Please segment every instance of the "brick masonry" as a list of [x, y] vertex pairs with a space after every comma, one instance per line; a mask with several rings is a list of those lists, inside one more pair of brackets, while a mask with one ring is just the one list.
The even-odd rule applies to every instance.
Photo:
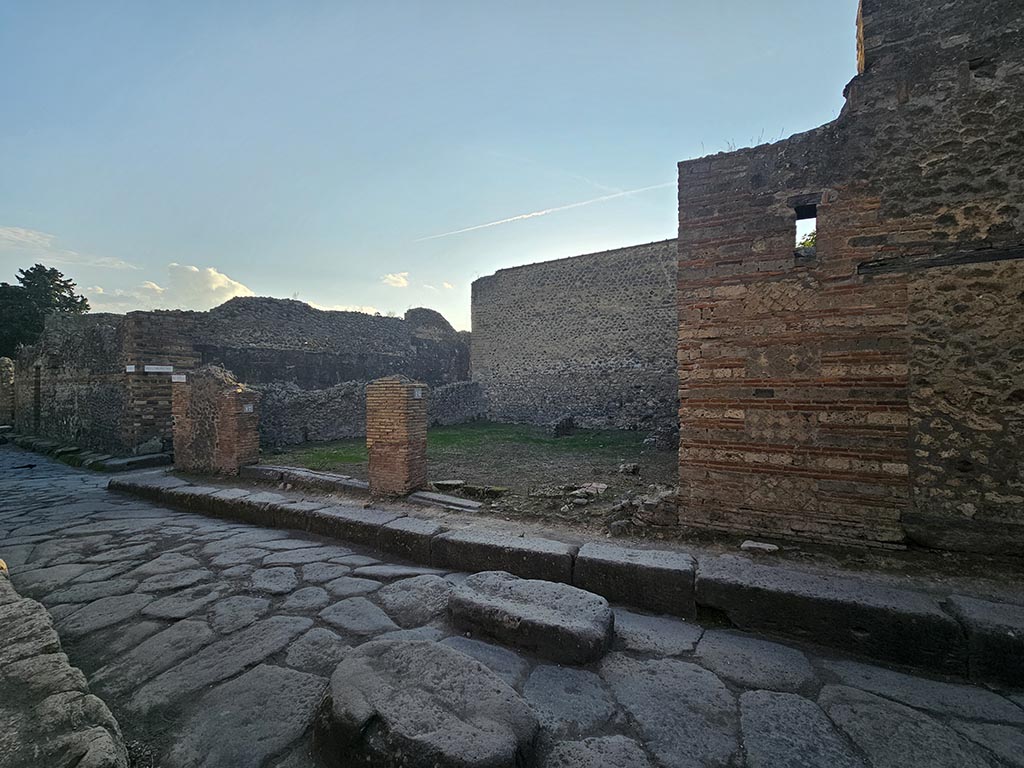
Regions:
[[0, 425], [14, 425], [14, 362], [10, 358], [0, 357]]
[[677, 405], [675, 310], [676, 244], [671, 240], [497, 271], [472, 283], [472, 349], [473, 379], [482, 386], [491, 418], [499, 421], [544, 424], [571, 415], [579, 426], [654, 429], [675, 425]]
[[189, 373], [177, 375], [172, 385], [173, 433], [175, 468], [187, 472], [233, 475], [238, 473], [239, 467], [259, 462], [259, 394], [237, 382], [229, 372], [214, 366], [205, 366]]
[[392, 376], [371, 382], [366, 388], [367, 416], [367, 443], [369, 458], [369, 481], [371, 493], [375, 495], [403, 495], [424, 487], [427, 481], [427, 413], [428, 391], [426, 385], [401, 376]]
[[[913, 0], [863, 0], [859, 26], [861, 72], [846, 89], [847, 103], [838, 121], [785, 142], [679, 163], [679, 232], [680, 524], [720, 530], [883, 546], [902, 545], [910, 518], [934, 527], [967, 526], [982, 535], [947, 537], [941, 546], [974, 549], [981, 540], [1009, 550], [1024, 542], [1024, 476], [1018, 459], [1024, 449], [1020, 400], [1024, 385], [1022, 261], [1024, 238], [1024, 182], [1018, 172], [1024, 157], [1024, 51], [1014, 42], [1023, 14], [1017, 0], [975, 0], [934, 10]], [[813, 252], [795, 252], [795, 220], [817, 212], [818, 240]]]

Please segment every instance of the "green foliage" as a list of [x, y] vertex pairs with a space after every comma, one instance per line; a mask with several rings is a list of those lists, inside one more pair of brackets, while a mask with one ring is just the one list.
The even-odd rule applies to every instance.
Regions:
[[15, 357], [19, 345], [35, 343], [42, 333], [45, 315], [57, 312], [79, 314], [86, 313], [90, 309], [88, 301], [84, 296], [75, 294], [76, 285], [58, 270], [37, 264], [27, 270], [19, 270], [17, 277], [19, 285], [0, 283], [0, 356]]
[[816, 239], [817, 231], [815, 230], [810, 232], [799, 241], [797, 245], [798, 248], [805, 248], [816, 247]]

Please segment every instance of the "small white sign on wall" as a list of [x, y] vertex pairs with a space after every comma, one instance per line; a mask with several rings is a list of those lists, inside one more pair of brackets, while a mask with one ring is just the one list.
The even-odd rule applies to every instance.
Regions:
[[125, 369], [126, 373], [135, 373], [136, 371], [136, 366], [134, 365], [126, 365]]
[[244, 404], [243, 407], [243, 413], [252, 413], [254, 412], [254, 408], [253, 404], [249, 403], [250, 404]]
[[413, 398], [418, 400], [423, 398], [423, 392], [422, 388], [417, 387], [413, 389]]
[[182, 383], [186, 382], [187, 378], [185, 374], [173, 374], [171, 377], [171, 381], [174, 383]]
[[143, 369], [144, 373], [173, 373], [173, 366], [165, 365], [145, 365]]

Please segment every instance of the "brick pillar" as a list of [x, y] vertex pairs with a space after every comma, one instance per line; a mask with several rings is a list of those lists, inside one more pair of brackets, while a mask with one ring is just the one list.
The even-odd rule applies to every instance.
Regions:
[[375, 495], [403, 495], [424, 487], [427, 481], [426, 441], [427, 431], [427, 400], [428, 388], [422, 383], [414, 382], [403, 376], [391, 376], [371, 382], [366, 388], [367, 414], [367, 444], [369, 456], [369, 480], [371, 493]]
[[14, 363], [10, 358], [0, 357], [0, 425], [14, 425]]
[[187, 472], [226, 474], [237, 474], [240, 466], [256, 463], [259, 459], [258, 405], [259, 394], [236, 381], [230, 372], [218, 367], [208, 366], [197, 370], [172, 376], [173, 442], [176, 468]]

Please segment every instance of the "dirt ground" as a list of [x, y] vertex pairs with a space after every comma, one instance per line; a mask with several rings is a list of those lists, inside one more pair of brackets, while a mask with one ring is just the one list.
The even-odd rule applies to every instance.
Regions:
[[[607, 527], [608, 517], [618, 502], [674, 488], [677, 474], [677, 452], [656, 449], [644, 433], [610, 430], [579, 430], [565, 437], [554, 437], [540, 427], [486, 423], [474, 423], [456, 426], [432, 428], [428, 434], [428, 476], [446, 492], [486, 501], [495, 515], [567, 522], [588, 529]], [[359, 439], [298, 446], [278, 455], [264, 456], [264, 461], [346, 474], [366, 480], [367, 458], [364, 440]], [[461, 488], [451, 487], [444, 481], [460, 481], [466, 484]]]

